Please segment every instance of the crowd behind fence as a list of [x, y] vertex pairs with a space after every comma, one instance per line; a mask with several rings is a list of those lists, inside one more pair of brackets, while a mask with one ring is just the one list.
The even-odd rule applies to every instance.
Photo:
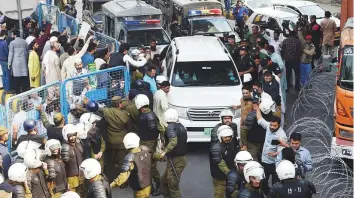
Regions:
[[[65, 118], [66, 123], [75, 123], [79, 120], [75, 118], [73, 110], [78, 105], [82, 106], [84, 97], [96, 101], [102, 105], [110, 105], [112, 97], [117, 96], [126, 97], [130, 88], [130, 76], [125, 66], [118, 66], [112, 68], [93, 72], [75, 77], [69, 78], [62, 82], [57, 82], [42, 86], [22, 93], [17, 95], [14, 95], [7, 99], [6, 103], [0, 104], [0, 126], [5, 126], [9, 131], [9, 148], [11, 151], [11, 141], [15, 130], [17, 133], [17, 137], [26, 133], [23, 128], [23, 123], [26, 119], [31, 118], [37, 121], [38, 134], [44, 136], [48, 135], [45, 126], [48, 123], [54, 125], [53, 117], [56, 113], [61, 112]], [[43, 120], [41, 114], [45, 116], [48, 119]]]
[[119, 50], [119, 44], [117, 40], [102, 33], [95, 32], [95, 38], [98, 42], [99, 40], [98, 48], [104, 48], [109, 47], [107, 48], [111, 49], [111, 53], [116, 52]]

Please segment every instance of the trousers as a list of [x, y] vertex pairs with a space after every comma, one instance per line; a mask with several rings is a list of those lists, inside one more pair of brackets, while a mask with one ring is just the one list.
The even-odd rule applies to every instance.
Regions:
[[214, 195], [214, 198], [223, 198], [225, 197], [226, 189], [226, 180], [221, 180], [215, 179], [213, 178]]
[[306, 64], [308, 63], [302, 63], [300, 66], [300, 76], [301, 76], [300, 80], [303, 87], [308, 83], [310, 77], [311, 69], [311, 65], [310, 63]]
[[126, 150], [122, 149], [112, 149], [110, 148], [106, 150], [106, 155], [104, 159], [105, 161], [105, 165], [106, 167], [104, 168], [105, 174], [110, 183], [118, 176], [121, 170], [121, 167], [123, 163], [124, 159], [126, 155]]
[[2, 76], [2, 81], [3, 87], [5, 91], [9, 91], [11, 89], [10, 82], [11, 82], [10, 79], [11, 78], [10, 75], [10, 70], [8, 68], [8, 63], [6, 62], [0, 61], [0, 63], [3, 75]]
[[299, 90], [300, 88], [300, 63], [299, 61], [295, 61], [291, 60], [292, 61], [285, 61], [286, 71], [287, 88], [288, 90], [291, 84], [292, 78], [292, 72], [294, 69], [295, 77], [295, 89]]
[[23, 76], [21, 77], [13, 77], [14, 79], [14, 89], [16, 93], [16, 94], [20, 94], [21, 93], [29, 90], [29, 83], [30, 85], [29, 81], [28, 76]]
[[[177, 156], [179, 157], [174, 157], [169, 159], [167, 159], [167, 162], [165, 171], [162, 177], [161, 178], [161, 191], [164, 197], [179, 198], [181, 198], [181, 194], [179, 186], [181, 175], [187, 163], [187, 159], [186, 156]], [[172, 159], [171, 160], [176, 171], [176, 175], [171, 164], [170, 159]]]
[[254, 161], [258, 161], [258, 163], [261, 159], [261, 157], [263, 146], [263, 144], [261, 143], [252, 142], [248, 142], [247, 144], [247, 148], [248, 152], [252, 155]]
[[263, 181], [264, 181], [264, 189], [266, 196], [269, 192], [269, 178], [271, 174], [272, 176], [272, 185], [280, 181], [277, 175], [276, 170], [276, 166], [277, 165], [273, 164], [264, 163], [263, 162], [261, 163], [264, 168], [265, 178]]

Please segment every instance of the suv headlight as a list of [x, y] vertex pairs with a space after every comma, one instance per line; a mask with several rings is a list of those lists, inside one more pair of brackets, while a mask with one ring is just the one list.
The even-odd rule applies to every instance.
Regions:
[[179, 118], [185, 119], [189, 119], [188, 116], [187, 109], [186, 107], [182, 107], [176, 106], [169, 104], [169, 107], [175, 109], [178, 113]]
[[234, 110], [236, 109], [231, 109], [232, 113], [233, 111], [234, 117], [232, 118], [240, 118], [241, 116], [241, 108], [238, 109]]
[[348, 131], [344, 130], [340, 130], [339, 133], [340, 136], [345, 138], [352, 139], [353, 139], [353, 136], [354, 134]]

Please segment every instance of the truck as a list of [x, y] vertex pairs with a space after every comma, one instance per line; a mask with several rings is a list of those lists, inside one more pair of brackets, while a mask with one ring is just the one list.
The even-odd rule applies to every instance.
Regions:
[[130, 0], [112, 0], [102, 5], [103, 21], [103, 32], [107, 35], [116, 39], [121, 43], [128, 43], [131, 49], [138, 48], [142, 46], [149, 46], [150, 40], [155, 39], [156, 41], [158, 51], [170, 44], [170, 39], [168, 35], [161, 25], [163, 16], [161, 10], [149, 5], [144, 2], [137, 0], [138, 1]]
[[353, 0], [342, 0], [341, 17], [341, 32], [338, 61], [338, 66], [336, 84], [334, 107], [334, 115], [335, 119], [334, 128], [334, 134], [331, 146], [331, 156], [339, 157], [353, 161], [353, 137], [354, 133], [353, 124], [354, 120], [353, 101], [354, 94], [353, 89], [353, 82], [354, 70], [353, 66], [354, 54], [354, 36], [353, 25], [354, 21], [353, 12]]
[[95, 31], [103, 32], [103, 24], [102, 17], [103, 19], [102, 9], [102, 5], [110, 1], [111, 0], [85, 0], [85, 8], [83, 12], [83, 21], [84, 21], [91, 25], [92, 29]]

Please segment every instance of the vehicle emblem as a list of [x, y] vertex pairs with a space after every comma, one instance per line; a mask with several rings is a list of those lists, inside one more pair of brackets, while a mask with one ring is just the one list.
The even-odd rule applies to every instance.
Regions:
[[213, 111], [208, 111], [207, 114], [209, 117], [215, 116], [215, 112]]

